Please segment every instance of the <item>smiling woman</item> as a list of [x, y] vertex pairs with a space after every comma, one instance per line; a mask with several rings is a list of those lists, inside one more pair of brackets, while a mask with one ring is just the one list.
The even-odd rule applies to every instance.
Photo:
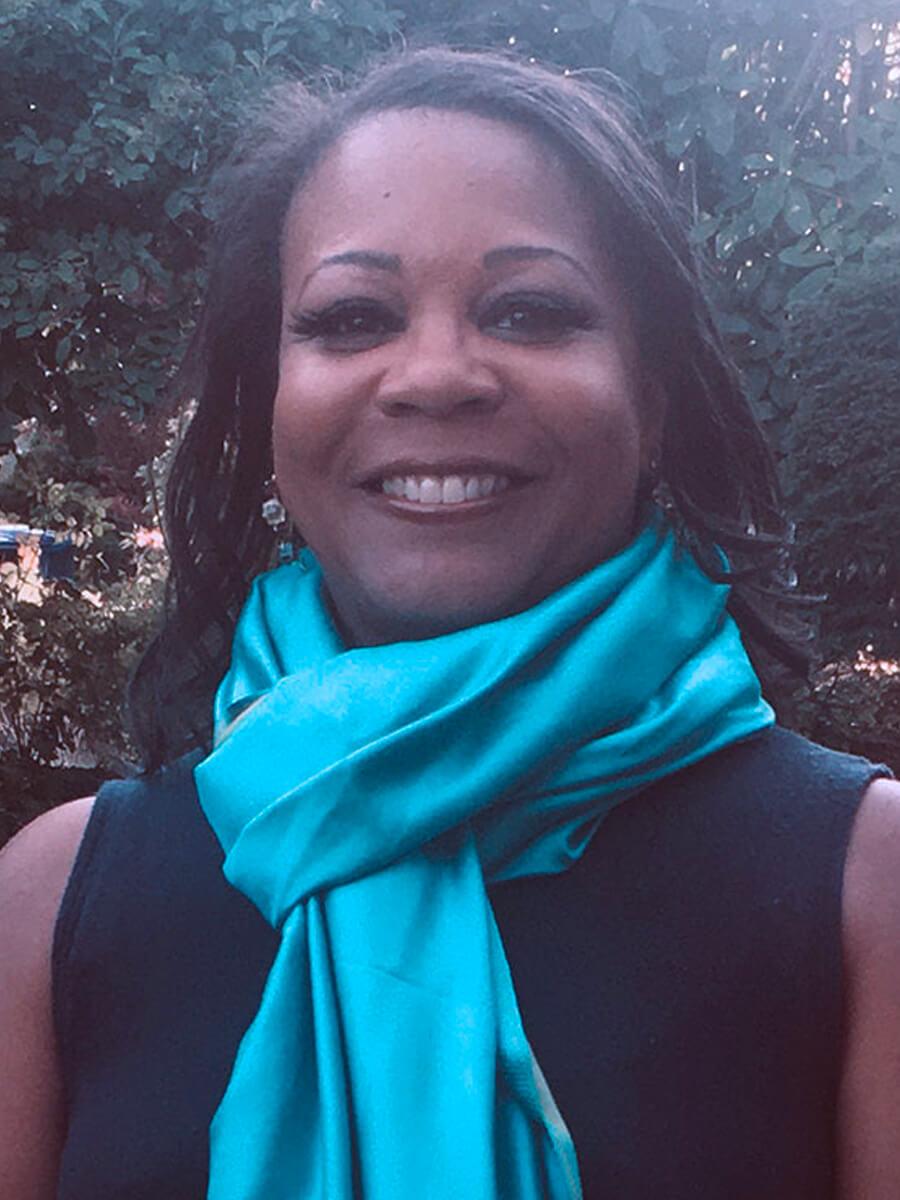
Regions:
[[631, 306], [602, 248], [597, 215], [560, 159], [525, 132], [470, 114], [424, 109], [371, 116], [340, 139], [290, 206], [283, 232], [283, 324], [273, 429], [275, 467], [281, 496], [321, 565], [345, 636], [358, 645], [430, 636], [523, 610], [622, 547], [633, 533], [639, 479], [659, 457], [664, 409], [660, 387], [640, 368]]
[[[172, 475], [167, 512], [173, 571], [164, 625], [136, 676], [131, 704], [145, 772], [41, 819], [10, 844], [0, 868], [0, 903], [16, 917], [0, 925], [0, 1200], [460, 1200], [760, 1200], [896, 1200], [900, 1164], [893, 1124], [900, 1099], [899, 798], [881, 768], [818, 748], [774, 726], [778, 663], [797, 666], [804, 654], [788, 586], [788, 529], [767, 450], [718, 338], [680, 215], [614, 97], [589, 83], [499, 56], [435, 50], [397, 56], [325, 104], [295, 86], [282, 91], [224, 172], [208, 293], [183, 380], [198, 406]], [[271, 570], [272, 473], [301, 554]]]

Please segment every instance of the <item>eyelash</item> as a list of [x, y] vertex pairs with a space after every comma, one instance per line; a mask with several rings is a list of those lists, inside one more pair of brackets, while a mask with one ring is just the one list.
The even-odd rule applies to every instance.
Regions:
[[[576, 332], [593, 329], [600, 323], [597, 316], [584, 304], [569, 297], [546, 292], [529, 292], [504, 296], [490, 303], [477, 320], [480, 329], [487, 330], [494, 328], [501, 339], [539, 345], [562, 341]], [[353, 352], [372, 348], [405, 329], [406, 319], [384, 303], [363, 298], [339, 300], [318, 311], [296, 313], [291, 319], [290, 330], [300, 340], [317, 342], [328, 350]]]
[[[508, 322], [502, 331], [507, 339], [542, 344], [563, 340], [575, 333], [596, 328], [599, 323], [598, 316], [584, 304], [567, 296], [545, 292], [506, 295], [491, 303], [480, 323], [481, 327], [490, 326], [499, 330], [503, 320]], [[514, 318], [515, 314], [522, 314], [526, 320], [517, 322]]]
[[[290, 330], [299, 340], [319, 342], [329, 347], [344, 348], [336, 344], [343, 341], [348, 349], [363, 349], [375, 345], [388, 336], [401, 332], [405, 321], [385, 305], [375, 301], [360, 299], [348, 299], [339, 301], [317, 311], [296, 313], [291, 320]], [[346, 322], [354, 322], [357, 328], [342, 328]], [[366, 325], [359, 324], [368, 321]]]

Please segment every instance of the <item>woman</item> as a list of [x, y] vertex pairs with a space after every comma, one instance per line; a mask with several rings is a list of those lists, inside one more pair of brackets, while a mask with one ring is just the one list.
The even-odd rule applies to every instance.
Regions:
[[[821, 750], [775, 728], [733, 618], [771, 692], [774, 660], [791, 656], [779, 498], [762, 442], [714, 332], [684, 235], [650, 162], [611, 97], [573, 80], [502, 58], [436, 50], [399, 57], [324, 107], [291, 91], [233, 161], [213, 251], [209, 294], [192, 355], [199, 406], [174, 472], [169, 503], [174, 587], [166, 627], [136, 679], [137, 726], [149, 773], [35, 821], [4, 855], [2, 940], [0, 1198], [16, 1197], [368, 1197], [890, 1197], [900, 1194], [900, 1157], [893, 1125], [900, 1100], [900, 796], [870, 765]], [[283, 569], [261, 574], [272, 551], [258, 514], [273, 467], [282, 502], [307, 550]]]

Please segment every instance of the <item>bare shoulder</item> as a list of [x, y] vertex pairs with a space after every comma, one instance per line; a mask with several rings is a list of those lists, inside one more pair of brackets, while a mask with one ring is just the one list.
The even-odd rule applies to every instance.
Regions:
[[844, 1060], [840, 1100], [838, 1138], [841, 1200], [886, 1200], [900, 1196], [900, 1143], [896, 1136], [896, 1115], [900, 1108], [900, 783], [883, 779], [872, 782], [862, 800], [853, 831], [845, 868], [843, 903], [843, 931], [846, 1007]]
[[93, 797], [62, 805], [45, 813], [16, 834], [0, 851], [0, 1016], [7, 1016], [1, 998], [28, 987], [49, 986], [50, 952], [57, 913], [93, 804]]
[[94, 797], [87, 797], [57, 806], [38, 817], [18, 832], [0, 851], [0, 887], [5, 889], [14, 886], [16, 890], [30, 884], [53, 881], [44, 872], [56, 877], [62, 870], [64, 885], [82, 837], [94, 803]]
[[41, 816], [20, 832], [0, 852], [0, 1200], [48, 1200], [55, 1195], [57, 1159], [62, 1137], [62, 1115], [52, 1015], [51, 956], [54, 928], [59, 905], [94, 802], [90, 798], [63, 805]]
[[900, 966], [900, 941], [897, 922], [900, 918], [900, 782], [888, 779], [878, 779], [869, 785], [863, 798], [856, 819], [846, 862], [844, 886], [844, 942], [848, 967], [857, 972], [874, 968], [872, 957], [874, 951], [885, 952], [896, 946]]

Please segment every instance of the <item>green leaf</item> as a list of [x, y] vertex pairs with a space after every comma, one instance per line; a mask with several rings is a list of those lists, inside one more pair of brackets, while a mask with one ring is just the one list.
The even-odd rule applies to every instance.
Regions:
[[718, 231], [722, 219], [720, 215], [714, 215], [705, 217], [696, 222], [690, 232], [691, 241], [695, 244], [703, 244]]
[[617, 9], [617, 5], [615, 0], [590, 0], [589, 6], [592, 13], [599, 22], [603, 24], [608, 24], [614, 19]]
[[642, 35], [639, 47], [639, 57], [641, 64], [648, 73], [657, 76], [662, 76], [666, 71], [669, 61], [663, 39], [658, 28], [647, 14], [641, 13], [642, 23]]
[[716, 316], [716, 321], [719, 329], [722, 333], [730, 335], [749, 335], [754, 332], [753, 327], [745, 317], [732, 313], [719, 312]]
[[193, 205], [193, 201], [191, 195], [185, 191], [180, 189], [169, 194], [164, 203], [164, 210], [171, 220], [175, 221], [183, 213], [192, 209]]
[[790, 129], [780, 129], [775, 135], [773, 149], [776, 155], [779, 167], [785, 172], [792, 169], [799, 144], [795, 135]]
[[751, 404], [756, 404], [764, 394], [769, 384], [770, 373], [767, 366], [754, 364], [746, 368], [742, 372], [745, 393]]
[[860, 140], [877, 151], [881, 151], [885, 133], [884, 124], [870, 119], [859, 119], [857, 129]]
[[718, 155], [725, 156], [730, 152], [734, 143], [735, 120], [738, 101], [725, 96], [719, 92], [713, 92], [706, 98], [701, 111], [703, 134], [711, 149]]
[[224, 69], [230, 70], [235, 66], [236, 60], [236, 54], [234, 46], [229, 42], [222, 39], [217, 39], [209, 48], [210, 60], [218, 66]]
[[745, 156], [743, 160], [743, 165], [749, 170], [764, 170], [771, 171], [775, 167], [774, 159], [771, 155], [760, 153], [752, 153]]
[[786, 298], [786, 305], [789, 307], [797, 303], [810, 300], [816, 296], [835, 279], [835, 268], [831, 266], [823, 266], [812, 271], [790, 289]]
[[755, 193], [752, 208], [760, 233], [764, 232], [771, 227], [784, 205], [787, 193], [787, 182], [782, 176], [772, 180], [766, 180], [759, 184]]
[[840, 155], [835, 160], [836, 179], [846, 182], [853, 180], [873, 166], [873, 161], [865, 156], [859, 154], [855, 155]]
[[68, 358], [71, 350], [72, 341], [71, 336], [64, 336], [57, 345], [55, 353], [55, 359], [58, 366], [64, 365]]
[[120, 286], [123, 293], [127, 295], [136, 292], [140, 286], [141, 281], [140, 276], [136, 268], [132, 266], [126, 266], [122, 272], [120, 278]]
[[670, 96], [679, 95], [690, 91], [696, 87], [697, 82], [695, 77], [691, 76], [677, 77], [668, 72], [663, 81], [663, 91], [665, 95]]
[[716, 257], [720, 260], [725, 260], [729, 258], [738, 244], [738, 238], [730, 228], [726, 228], [717, 234], [715, 240], [715, 251]]
[[562, 32], [579, 32], [593, 27], [596, 23], [594, 15], [589, 12], [570, 12], [563, 14], [557, 18], [555, 24]]
[[785, 248], [778, 253], [778, 259], [785, 265], [802, 268], [813, 268], [831, 262], [831, 256], [826, 250], [815, 248], [809, 248], [809, 239], [804, 239], [802, 242]]
[[668, 154], [673, 158], [679, 158], [691, 143], [697, 130], [696, 119], [691, 110], [670, 118], [667, 122], [665, 138], [665, 147]]
[[639, 54], [644, 32], [643, 14], [635, 7], [627, 6], [622, 9], [615, 23], [611, 46], [611, 59], [614, 65], [623, 66]]
[[807, 233], [813, 222], [813, 213], [807, 196], [804, 190], [793, 183], [788, 190], [787, 200], [783, 210], [786, 222], [791, 230], [796, 233], [802, 235]]
[[729, 224], [722, 229], [723, 235], [731, 238], [736, 245], [757, 234], [757, 223], [752, 208], [737, 211]]
[[830, 189], [835, 185], [835, 171], [830, 167], [807, 161], [802, 161], [793, 168], [794, 177], [802, 181], [821, 188]]

